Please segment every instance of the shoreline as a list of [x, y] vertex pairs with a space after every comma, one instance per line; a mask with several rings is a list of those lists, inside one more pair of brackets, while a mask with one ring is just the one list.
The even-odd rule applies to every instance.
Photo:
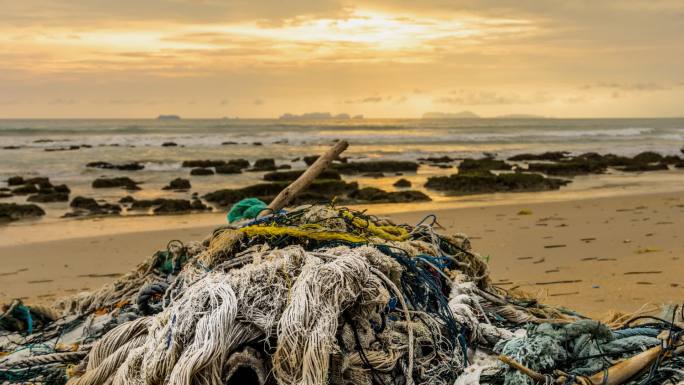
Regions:
[[[609, 310], [634, 311], [647, 302], [676, 302], [684, 297], [684, 286], [679, 286], [677, 274], [679, 257], [684, 257], [684, 241], [678, 237], [677, 228], [684, 227], [684, 191], [677, 192], [636, 193], [610, 197], [579, 197], [566, 195], [564, 200], [535, 201], [531, 196], [516, 202], [471, 201], [469, 205], [454, 206], [454, 202], [432, 202], [427, 205], [376, 205], [354, 206], [377, 215], [388, 215], [398, 223], [416, 223], [429, 213], [436, 213], [446, 232], [462, 232], [469, 236], [476, 252], [489, 257], [492, 279], [505, 288], [519, 287], [539, 296], [551, 304], [566, 306], [590, 315], [601, 315]], [[0, 276], [0, 302], [22, 295], [29, 302], [48, 302], [59, 296], [94, 289], [126, 272], [174, 239], [200, 240], [225, 221], [225, 213], [85, 219], [39, 224], [10, 225], [0, 229], [0, 250], [4, 263]], [[531, 215], [517, 215], [524, 210], [530, 211]]]

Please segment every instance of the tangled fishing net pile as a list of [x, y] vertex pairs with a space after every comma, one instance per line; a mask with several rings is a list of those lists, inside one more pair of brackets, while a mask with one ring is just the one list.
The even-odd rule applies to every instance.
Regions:
[[[80, 385], [167, 384], [177, 385], [260, 384], [342, 385], [351, 384], [405, 385], [418, 384], [611, 384], [616, 383], [647, 384], [676, 383], [684, 378], [681, 315], [674, 311], [671, 319], [644, 318], [618, 319], [606, 325], [564, 309], [548, 307], [533, 300], [519, 298], [491, 284], [486, 264], [463, 235], [448, 236], [435, 233], [433, 216], [415, 225], [400, 225], [359, 212], [332, 206], [306, 206], [218, 228], [204, 241], [185, 244], [174, 241], [126, 275], [96, 291], [61, 300], [52, 307], [26, 306], [18, 300], [6, 306], [0, 314], [0, 383], [32, 383]], [[614, 367], [644, 357], [646, 364], [627, 378]]]

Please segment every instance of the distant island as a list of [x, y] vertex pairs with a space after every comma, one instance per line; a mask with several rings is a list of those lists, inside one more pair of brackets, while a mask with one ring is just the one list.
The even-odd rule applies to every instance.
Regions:
[[468, 119], [481, 118], [478, 115], [470, 111], [460, 111], [462, 112], [454, 113], [434, 112], [430, 112], [423, 114], [422, 119]]
[[353, 116], [353, 117], [346, 113], [341, 113], [334, 115], [328, 112], [311, 112], [309, 113], [305, 113], [300, 115], [288, 113], [283, 114], [278, 118], [281, 120], [328, 120], [326, 119], [335, 120], [363, 119], [363, 115], [357, 115]]
[[177, 115], [159, 115], [157, 118], [157, 120], [165, 120], [163, 121], [170, 120], [181, 120], [181, 117]]

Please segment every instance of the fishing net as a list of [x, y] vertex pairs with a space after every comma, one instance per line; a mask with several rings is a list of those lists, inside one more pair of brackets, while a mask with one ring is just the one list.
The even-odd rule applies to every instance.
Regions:
[[[435, 232], [436, 218], [431, 215], [416, 225], [396, 224], [390, 220], [331, 205], [302, 206], [252, 220], [246, 219], [218, 228], [202, 242], [172, 242], [127, 274], [95, 291], [61, 299], [51, 307], [28, 306], [17, 300], [5, 306], [0, 315], [0, 383], [195, 385], [242, 384], [367, 385], [456, 384], [612, 383], [657, 384], [684, 379], [681, 336], [682, 315], [674, 309], [670, 319], [641, 318], [605, 325], [568, 310], [546, 306], [533, 300], [518, 297], [492, 285], [485, 261], [472, 249], [466, 235], [447, 236]], [[628, 374], [619, 367], [620, 361], [642, 365]]]

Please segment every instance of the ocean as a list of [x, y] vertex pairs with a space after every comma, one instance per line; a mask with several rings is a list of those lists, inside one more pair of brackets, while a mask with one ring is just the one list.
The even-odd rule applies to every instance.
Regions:
[[[193, 119], [173, 120], [0, 120], [0, 181], [12, 175], [49, 176], [54, 183], [66, 183], [72, 190], [72, 196], [83, 195], [114, 201], [128, 193], [121, 190], [89, 188], [92, 180], [100, 176], [128, 176], [142, 183], [142, 190], [135, 193], [137, 199], [165, 196], [184, 198], [184, 194], [162, 191], [161, 187], [177, 176], [189, 178], [193, 186], [192, 191], [201, 194], [221, 188], [239, 187], [259, 182], [262, 173], [245, 173], [237, 175], [189, 176], [189, 169], [181, 168], [181, 161], [192, 159], [225, 159], [243, 158], [253, 161], [259, 158], [274, 158], [278, 164], [288, 164], [295, 168], [304, 168], [304, 163], [293, 159], [322, 152], [336, 139], [346, 139], [351, 145], [344, 155], [353, 160], [381, 159], [414, 160], [426, 156], [476, 157], [491, 154], [504, 158], [517, 153], [563, 150], [577, 154], [590, 151], [630, 155], [649, 150], [667, 154], [679, 154], [684, 142], [684, 119], [501, 119], [426, 120], [418, 119], [278, 120]], [[140, 162], [146, 167], [139, 171], [121, 171], [86, 168], [86, 163], [95, 161], [104, 161], [113, 163]], [[426, 165], [417, 174], [407, 176], [420, 186], [428, 176], [455, 172]], [[356, 178], [360, 183], [391, 189], [393, 178]], [[61, 215], [67, 208], [65, 203], [53, 203], [57, 213]], [[161, 147], [164, 142], [178, 143], [177, 147]], [[85, 145], [76, 150], [47, 151]], [[12, 197], [2, 201], [19, 201], [24, 198]]]

